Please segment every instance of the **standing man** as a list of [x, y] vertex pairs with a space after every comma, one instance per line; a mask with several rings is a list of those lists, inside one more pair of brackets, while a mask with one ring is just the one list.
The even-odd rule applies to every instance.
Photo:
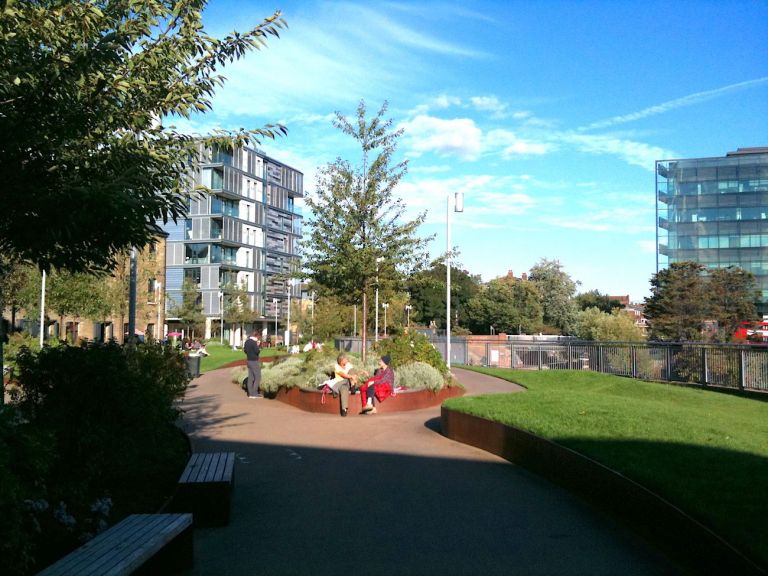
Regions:
[[262, 398], [260, 391], [261, 368], [259, 359], [260, 351], [260, 346], [258, 338], [258, 331], [254, 330], [243, 346], [243, 350], [246, 355], [248, 372], [248, 381], [247, 386], [248, 398]]

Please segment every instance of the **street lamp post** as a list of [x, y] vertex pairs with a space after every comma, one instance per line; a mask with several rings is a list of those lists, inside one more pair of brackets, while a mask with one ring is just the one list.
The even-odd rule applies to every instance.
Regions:
[[389, 306], [390, 305], [386, 302], [382, 304], [382, 308], [384, 309], [384, 335], [386, 338], [387, 334], [387, 311]]
[[44, 269], [42, 273], [41, 288], [40, 313], [40, 332], [39, 337], [40, 347], [42, 348], [44, 344], [45, 332], [45, 308], [46, 286], [46, 272]]
[[223, 291], [219, 291], [220, 309], [220, 344], [223, 345], [224, 320], [224, 295]]
[[289, 347], [291, 342], [291, 302], [291, 295], [292, 287], [296, 285], [297, 282], [296, 279], [290, 279], [287, 283], [287, 304], [288, 308], [287, 313], [286, 345], [286, 347]]
[[[447, 194], [447, 201], [446, 235], [447, 245], [446, 274], [446, 360], [448, 371], [451, 367], [451, 344], [450, 333], [451, 325], [450, 321], [451, 309], [451, 264], [452, 260], [451, 253], [452, 249], [451, 242], [451, 194]], [[454, 193], [453, 211], [458, 213], [463, 212], [463, 192]]]
[[376, 257], [376, 277], [375, 300], [375, 342], [378, 342], [379, 338], [379, 276], [378, 278], [379, 270], [379, 264], [384, 261], [384, 257]]
[[313, 342], [314, 340], [314, 321], [315, 301], [315, 295], [316, 295], [314, 291], [312, 291], [311, 294], [311, 338]]
[[165, 300], [163, 296], [162, 283], [156, 280], [155, 282], [157, 314], [156, 331], [155, 337], [158, 342], [162, 341], [164, 329], [162, 322], [162, 314], [165, 304]]
[[412, 309], [412, 305], [409, 304], [405, 306], [405, 308], [407, 316], [407, 328], [409, 331], [410, 327], [410, 313]]
[[278, 299], [273, 297], [272, 301], [274, 309], [275, 315], [275, 324], [274, 335], [275, 339], [274, 346], [277, 346], [278, 326]]

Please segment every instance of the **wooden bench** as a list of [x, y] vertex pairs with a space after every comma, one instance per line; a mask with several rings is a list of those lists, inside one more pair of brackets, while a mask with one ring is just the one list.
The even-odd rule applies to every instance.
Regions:
[[142, 574], [171, 574], [192, 568], [193, 559], [193, 540], [192, 531], [193, 519], [191, 514], [136, 514], [128, 517], [45, 569], [37, 576], [112, 576], [133, 574], [140, 569]]
[[173, 510], [179, 512], [193, 512], [195, 524], [203, 526], [219, 526], [229, 524], [231, 491], [234, 481], [234, 470], [235, 452], [218, 452], [216, 453], [196, 453], [192, 455], [178, 482], [177, 490], [173, 503]]

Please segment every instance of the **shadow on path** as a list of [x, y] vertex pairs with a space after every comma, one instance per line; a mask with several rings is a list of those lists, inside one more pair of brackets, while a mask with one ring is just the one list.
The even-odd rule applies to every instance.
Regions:
[[184, 423], [196, 451], [233, 450], [237, 456], [231, 523], [226, 527], [195, 530], [195, 567], [191, 575], [335, 575], [347, 573], [373, 575], [498, 575], [519, 574], [597, 575], [678, 574], [667, 560], [638, 537], [563, 490], [542, 479], [481, 450], [446, 439], [439, 434], [439, 408], [355, 418], [309, 413], [270, 400], [249, 400], [221, 373], [211, 372], [196, 380], [183, 405], [186, 411]]

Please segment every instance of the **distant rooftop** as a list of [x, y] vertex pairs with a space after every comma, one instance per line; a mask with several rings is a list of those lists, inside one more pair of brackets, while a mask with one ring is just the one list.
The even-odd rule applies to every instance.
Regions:
[[768, 147], [750, 147], [746, 148], [739, 148], [735, 151], [729, 152], [725, 156], [736, 156], [752, 154], [759, 154], [768, 153]]

